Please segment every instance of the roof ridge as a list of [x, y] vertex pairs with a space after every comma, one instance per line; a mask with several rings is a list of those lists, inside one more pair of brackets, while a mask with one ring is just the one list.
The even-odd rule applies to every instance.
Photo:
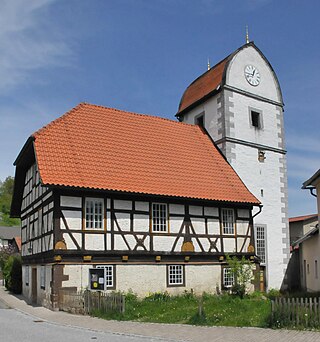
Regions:
[[70, 115], [75, 111], [85, 104], [84, 102], [80, 102], [80, 103], [68, 111], [63, 114], [59, 117], [51, 121], [47, 124], [42, 127], [33, 133], [32, 134], [33, 137], [35, 137], [51, 126], [52, 126], [56, 124], [62, 120], [66, 117]]
[[80, 103], [82, 104], [103, 109], [110, 109], [119, 112], [130, 114], [137, 116], [139, 116], [151, 118], [157, 120], [162, 120], [169, 121], [169, 122], [177, 124], [191, 126], [195, 126], [192, 124], [186, 123], [171, 119], [162, 117], [160, 116], [150, 114], [140, 113], [124, 110], [112, 107], [108, 107], [100, 105], [84, 102]]
[[53, 120], [38, 130], [34, 132], [31, 136], [35, 137], [43, 132], [43, 131], [65, 119], [68, 116], [72, 114], [79, 109], [86, 106], [104, 109], [112, 110], [120, 113], [124, 113], [132, 115], [150, 118], [153, 120], [160, 120], [169, 121], [170, 123], [177, 124], [181, 125], [194, 126], [193, 124], [177, 121], [172, 119], [166, 118], [160, 116], [148, 114], [138, 113], [130, 111], [118, 109], [113, 107], [108, 107], [100, 105], [90, 103], [86, 102], [80, 102], [80, 103], [68, 111], [63, 114], [59, 117]]

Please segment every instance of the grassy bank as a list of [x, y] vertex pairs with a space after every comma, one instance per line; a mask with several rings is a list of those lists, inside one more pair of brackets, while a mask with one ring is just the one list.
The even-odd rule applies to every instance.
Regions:
[[[214, 326], [230, 326], [265, 327], [269, 326], [271, 310], [270, 300], [261, 298], [261, 295], [255, 295], [241, 299], [237, 297], [226, 295], [217, 296], [211, 295], [204, 295], [201, 300], [189, 293], [179, 296], [170, 296], [166, 294], [160, 293], [158, 294], [153, 294], [143, 299], [139, 299], [135, 296], [131, 294], [126, 296], [126, 309], [124, 314], [112, 313], [105, 314], [95, 310], [94, 315], [105, 319], [128, 320], [146, 322], [192, 324]], [[200, 315], [199, 312], [199, 304], [200, 306]]]

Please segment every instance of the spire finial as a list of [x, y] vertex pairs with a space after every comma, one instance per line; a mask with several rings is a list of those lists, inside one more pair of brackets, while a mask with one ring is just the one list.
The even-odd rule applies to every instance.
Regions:
[[210, 61], [208, 57], [207, 66], [207, 70], [210, 70]]
[[250, 43], [249, 42], [249, 38], [248, 25], [246, 25], [246, 44]]

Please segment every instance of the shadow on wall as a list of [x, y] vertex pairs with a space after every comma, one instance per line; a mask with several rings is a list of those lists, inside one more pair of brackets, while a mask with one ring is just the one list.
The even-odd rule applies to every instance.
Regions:
[[294, 251], [290, 254], [290, 258], [289, 261], [283, 281], [281, 287], [281, 291], [285, 292], [287, 291], [292, 292], [299, 291], [301, 290], [300, 277], [300, 273], [299, 250], [292, 250]]

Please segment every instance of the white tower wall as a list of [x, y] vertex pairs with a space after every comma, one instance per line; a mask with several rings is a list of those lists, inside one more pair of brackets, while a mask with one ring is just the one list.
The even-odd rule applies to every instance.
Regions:
[[[204, 126], [210, 135], [224, 154], [229, 162], [249, 189], [261, 202], [264, 210], [255, 218], [255, 225], [264, 225], [266, 232], [266, 250], [267, 284], [268, 288], [280, 288], [283, 283], [289, 256], [289, 240], [287, 206], [287, 175], [284, 139], [283, 110], [281, 91], [276, 77], [270, 65], [255, 47], [249, 44], [240, 49], [232, 58], [228, 64], [225, 76], [225, 82], [222, 86], [222, 90], [216, 95], [184, 114], [183, 121], [194, 124], [198, 115], [204, 115]], [[261, 78], [259, 86], [251, 86], [244, 77], [244, 70], [247, 65], [254, 65], [260, 73]], [[259, 112], [260, 128], [252, 126], [251, 110]], [[263, 152], [265, 157], [264, 162], [258, 159], [259, 151]]]

